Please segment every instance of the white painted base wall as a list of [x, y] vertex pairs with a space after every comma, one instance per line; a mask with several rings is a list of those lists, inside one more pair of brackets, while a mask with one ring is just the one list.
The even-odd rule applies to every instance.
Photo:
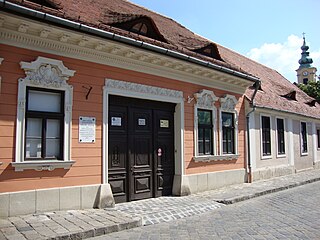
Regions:
[[[235, 170], [229, 170], [225, 171], [213, 172], [199, 174], [195, 174], [180, 176], [175, 176], [175, 179], [173, 189], [173, 195], [187, 195], [187, 193], [192, 194], [202, 192], [219, 188], [229, 185], [244, 183], [246, 180], [246, 173], [245, 169], [239, 169]], [[179, 193], [179, 188], [183, 189], [180, 194]]]
[[255, 181], [267, 179], [293, 174], [295, 173], [295, 169], [294, 166], [278, 166], [274, 167], [270, 167], [255, 169], [252, 173], [252, 177], [253, 181]]
[[74, 209], [87, 209], [97, 207], [103, 208], [108, 206], [107, 205], [113, 206], [114, 202], [111, 191], [111, 188], [109, 184], [98, 184], [96, 185], [90, 185], [56, 188], [44, 189], [25, 191], [5, 193], [0, 193], [0, 217], [8, 217], [27, 214], [41, 213], [43, 212]]

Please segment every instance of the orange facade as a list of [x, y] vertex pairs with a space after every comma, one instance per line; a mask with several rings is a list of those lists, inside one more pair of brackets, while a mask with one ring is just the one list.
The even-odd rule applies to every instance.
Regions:
[[[105, 79], [112, 79], [182, 91], [185, 99], [202, 89], [212, 90], [218, 98], [226, 94], [234, 95], [238, 100], [236, 108], [238, 112], [238, 152], [240, 156], [237, 160], [202, 162], [196, 162], [192, 159], [194, 155], [194, 102], [184, 104], [184, 162], [185, 174], [192, 174], [245, 168], [245, 122], [244, 99], [242, 95], [166, 78], [104, 65], [25, 49], [0, 44], [0, 56], [4, 59], [0, 68], [1, 83], [0, 104], [0, 162], [4, 163], [0, 167], [0, 192], [10, 192], [37, 189], [80, 185], [99, 184], [103, 182], [102, 175], [103, 135], [103, 108], [108, 106], [103, 106], [103, 88], [105, 84]], [[25, 170], [17, 173], [10, 163], [15, 161], [16, 123], [17, 107], [18, 79], [25, 77], [25, 73], [20, 66], [20, 61], [33, 62], [39, 56], [61, 60], [67, 68], [75, 70], [75, 75], [69, 79], [68, 84], [73, 86], [72, 133], [71, 159], [77, 161], [69, 170], [57, 169], [50, 171]], [[91, 116], [96, 118], [96, 143], [79, 143], [78, 136], [79, 116]], [[86, 100], [87, 90], [82, 87], [89, 85], [93, 87], [88, 99]], [[216, 143], [219, 148], [219, 131], [217, 131]], [[219, 109], [219, 100], [215, 105]]]

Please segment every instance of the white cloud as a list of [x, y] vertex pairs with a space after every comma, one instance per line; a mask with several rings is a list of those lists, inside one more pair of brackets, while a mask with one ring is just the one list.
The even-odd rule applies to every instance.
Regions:
[[[258, 62], [268, 66], [278, 71], [289, 80], [293, 82], [296, 81], [296, 74], [295, 70], [299, 67], [298, 61], [301, 56], [301, 50], [300, 48], [303, 43], [301, 37], [294, 35], [289, 35], [285, 43], [266, 43], [258, 48], [254, 48], [250, 50], [247, 54], [248, 57]], [[318, 67], [318, 75], [320, 70], [320, 48], [316, 52], [312, 47], [308, 50], [310, 51], [310, 56], [313, 60], [313, 66]], [[306, 43], [310, 46], [308, 42]]]

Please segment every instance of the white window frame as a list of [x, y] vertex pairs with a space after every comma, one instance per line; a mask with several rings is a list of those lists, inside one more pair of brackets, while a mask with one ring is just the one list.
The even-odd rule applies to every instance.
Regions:
[[[194, 152], [195, 156], [192, 158], [196, 161], [207, 161], [216, 160], [215, 157], [217, 154], [216, 147], [217, 149], [217, 136], [216, 132], [217, 132], [216, 126], [217, 120], [217, 108], [215, 107], [215, 103], [219, 98], [214, 95], [213, 91], [203, 89], [198, 92], [199, 93], [194, 94], [194, 97], [196, 102], [194, 106]], [[212, 135], [213, 137], [212, 141], [213, 155], [199, 155], [198, 142], [198, 110], [207, 110], [211, 111], [212, 115], [212, 122], [213, 126], [212, 131], [213, 131]]]
[[[72, 115], [73, 87], [66, 82], [76, 72], [65, 67], [62, 61], [43, 57], [38, 57], [34, 62], [20, 62], [21, 68], [25, 71], [26, 77], [19, 79], [18, 88], [17, 118], [16, 121], [16, 141], [15, 162], [11, 163], [15, 170], [16, 171], [22, 171], [28, 169], [33, 169], [38, 171], [47, 170], [51, 171], [57, 168], [69, 169], [75, 161], [71, 161], [71, 149]], [[63, 160], [47, 160], [25, 161], [24, 157], [25, 149], [25, 125], [26, 97], [27, 87], [32, 87], [50, 89], [63, 91], [65, 95], [64, 109], [65, 107], [63, 146]]]
[[[238, 113], [236, 109], [236, 106], [238, 102], [235, 96], [227, 94], [222, 98], [220, 98], [221, 108], [220, 106], [219, 113], [219, 132], [220, 140], [219, 138], [220, 147], [219, 151], [221, 156], [229, 156], [230, 160], [239, 158], [238, 141]], [[223, 145], [222, 126], [222, 112], [230, 113], [234, 114], [234, 147], [235, 153], [233, 154], [223, 154]]]
[[[299, 133], [300, 139], [300, 152], [301, 156], [307, 156], [309, 154], [308, 137], [308, 122], [304, 121], [300, 121], [300, 135]], [[302, 133], [302, 129], [301, 124], [304, 123], [306, 124], [306, 134], [307, 148], [307, 152], [303, 152], [303, 146]]]
[[[286, 133], [286, 119], [282, 117], [276, 117], [275, 120], [276, 129], [275, 127], [276, 137], [276, 154], [277, 158], [282, 158], [286, 157], [287, 150], [286, 146], [287, 148]], [[278, 125], [277, 121], [278, 119], [282, 119], [283, 120], [284, 128], [284, 139], [285, 149], [285, 153], [283, 154], [279, 154], [278, 148], [279, 150], [278, 141]]]
[[[260, 150], [261, 158], [261, 159], [265, 160], [266, 159], [271, 159], [273, 155], [272, 136], [272, 130], [273, 128], [272, 119], [271, 115], [264, 114], [260, 114], [260, 144], [261, 152]], [[270, 121], [270, 155], [263, 156], [263, 140], [262, 133], [263, 135], [262, 126], [262, 117], [269, 117]]]

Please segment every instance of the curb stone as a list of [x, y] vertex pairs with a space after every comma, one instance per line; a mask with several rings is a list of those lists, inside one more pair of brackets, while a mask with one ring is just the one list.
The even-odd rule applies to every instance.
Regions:
[[257, 197], [285, 190], [296, 187], [301, 186], [306, 184], [311, 183], [318, 181], [320, 181], [320, 176], [319, 178], [315, 178], [306, 180], [307, 181], [298, 182], [284, 186], [274, 188], [266, 190], [243, 196], [239, 196], [231, 198], [221, 199], [212, 199], [215, 201], [223, 204], [228, 205], [243, 201], [251, 199]]

